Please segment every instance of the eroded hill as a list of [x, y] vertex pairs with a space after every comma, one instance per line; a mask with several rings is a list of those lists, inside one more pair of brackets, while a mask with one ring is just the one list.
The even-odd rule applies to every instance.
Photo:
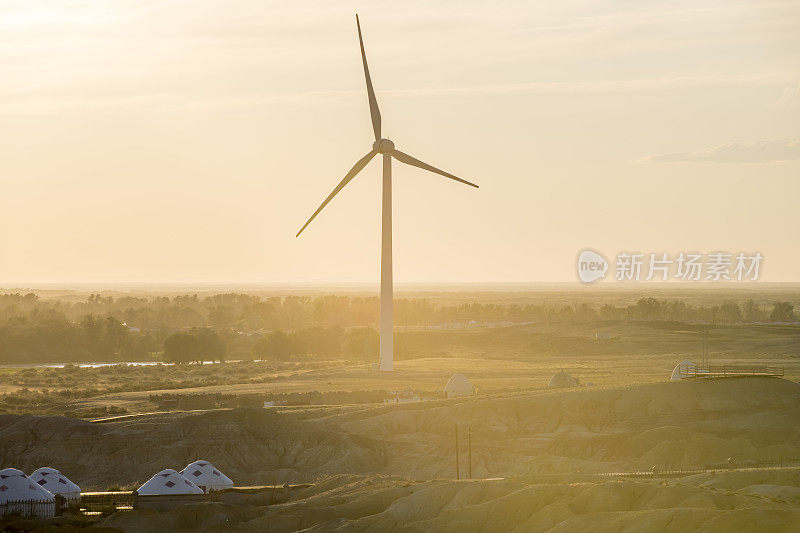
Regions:
[[162, 468], [179, 468], [198, 458], [210, 459], [240, 485], [312, 481], [331, 474], [398, 475], [417, 480], [455, 477], [455, 425], [460, 431], [461, 475], [467, 472], [467, 431], [471, 432], [473, 476], [482, 478], [613, 471], [703, 467], [709, 464], [747, 464], [759, 462], [800, 460], [800, 385], [784, 379], [749, 378], [699, 382], [666, 383], [605, 390], [583, 389], [356, 408], [348, 409], [310, 409], [280, 412], [262, 409], [242, 409], [192, 414], [158, 415], [103, 424], [54, 417], [0, 415], [0, 462], [27, 471], [46, 465], [57, 467], [85, 488], [103, 489], [111, 485], [137, 485]]

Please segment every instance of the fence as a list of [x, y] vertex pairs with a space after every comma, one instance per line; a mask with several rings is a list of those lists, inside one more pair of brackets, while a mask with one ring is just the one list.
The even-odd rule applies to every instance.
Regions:
[[29, 517], [49, 518], [55, 516], [56, 512], [56, 503], [53, 501], [9, 501], [0, 505], [0, 518], [3, 518], [14, 515]]
[[105, 512], [110, 510], [123, 509], [131, 509], [134, 507], [135, 497], [132, 491], [124, 492], [92, 492], [82, 493], [79, 503], [77, 506], [77, 511], [89, 514]]
[[692, 378], [726, 377], [749, 376], [758, 376], [781, 377], [785, 376], [783, 367], [779, 367], [759, 365], [693, 365], [681, 365], [681, 371], [686, 377]]
[[288, 485], [239, 487], [202, 494], [172, 495], [138, 495], [131, 491], [105, 492], [83, 492], [78, 499], [65, 499], [57, 494], [54, 502], [10, 501], [0, 505], [0, 518], [15, 515], [27, 517], [49, 518], [62, 514], [82, 514], [93, 515], [137, 508], [151, 508], [164, 510], [191, 503], [220, 501], [229, 498], [235, 498], [236, 494], [268, 493], [270, 503], [284, 502], [291, 498], [291, 491], [310, 487], [310, 484], [300, 484]]
[[800, 469], [800, 461], [796, 458], [781, 458], [776, 459], [762, 460], [755, 461], [739, 460], [732, 458], [725, 462], [721, 463], [712, 463], [706, 464], [703, 468], [687, 469], [663, 468], [654, 467], [648, 471], [616, 472], [611, 472], [601, 473], [600, 476], [615, 477], [633, 477], [637, 478], [656, 477], [684, 477], [699, 474], [730, 470], [762, 470], [785, 469]]

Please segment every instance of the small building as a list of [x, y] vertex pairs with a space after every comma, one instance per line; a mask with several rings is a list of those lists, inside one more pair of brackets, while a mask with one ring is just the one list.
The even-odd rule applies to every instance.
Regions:
[[670, 381], [678, 381], [686, 379], [706, 379], [729, 378], [754, 377], [784, 377], [784, 368], [764, 365], [739, 364], [735, 365], [712, 365], [708, 364], [698, 365], [688, 360], [684, 360], [675, 367], [671, 375]]
[[202, 490], [207, 493], [211, 491], [232, 488], [234, 485], [233, 481], [221, 472], [208, 461], [199, 460], [189, 464], [181, 471], [181, 475], [190, 480]]
[[19, 514], [25, 516], [35, 516], [41, 518], [53, 517], [55, 513], [55, 496], [50, 492], [34, 482], [22, 471], [12, 468], [0, 469], [0, 517], [10, 514]]
[[469, 380], [461, 373], [455, 373], [449, 379], [444, 389], [444, 394], [445, 398], [450, 398], [468, 396], [474, 394], [475, 390]]
[[670, 380], [673, 381], [678, 381], [693, 376], [697, 373], [697, 367], [693, 361], [685, 360], [677, 364], [672, 373]]
[[68, 500], [74, 500], [79, 499], [81, 495], [81, 488], [70, 480], [59, 471], [50, 467], [42, 467], [33, 472], [30, 477], [31, 481], [35, 483], [53, 494], [59, 494]]
[[401, 390], [392, 390], [388, 391], [387, 396], [384, 400], [384, 403], [413, 403], [422, 401], [413, 389], [409, 388]]
[[205, 492], [191, 481], [173, 469], [165, 469], [155, 475], [146, 482], [136, 491], [138, 495], [144, 496], [169, 495], [201, 494]]
[[548, 385], [548, 389], [565, 388], [570, 388], [579, 386], [580, 383], [578, 379], [563, 371], [561, 371], [553, 375]]

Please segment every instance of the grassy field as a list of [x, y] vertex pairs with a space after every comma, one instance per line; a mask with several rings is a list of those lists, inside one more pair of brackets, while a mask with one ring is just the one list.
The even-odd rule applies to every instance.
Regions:
[[[221, 496], [215, 503], [158, 511], [117, 511], [78, 520], [56, 519], [53, 524], [146, 532], [161, 528], [256, 531], [293, 531], [306, 529], [405, 530], [604, 530], [797, 531], [800, 518], [800, 324], [686, 322], [662, 320], [599, 320], [558, 320], [493, 327], [400, 329], [395, 338], [395, 372], [382, 373], [341, 353], [325, 357], [306, 355], [266, 361], [232, 361], [210, 364], [35, 367], [0, 368], [0, 463], [30, 471], [43, 465], [55, 466], [85, 489], [134, 488], [165, 467], [179, 469], [198, 458], [211, 461], [240, 485], [309, 484], [274, 501], [275, 491]], [[784, 378], [749, 378], [668, 382], [674, 366], [684, 360], [703, 361], [713, 364], [770, 365], [784, 368]], [[534, 294], [494, 293], [481, 301], [504, 305], [547, 301], [547, 305], [632, 305], [642, 293], [619, 291], [612, 294], [547, 291]], [[442, 399], [443, 386], [454, 372], [465, 373], [477, 391], [467, 398]], [[795, 291], [736, 293], [737, 301], [758, 297], [763, 309], [777, 298], [794, 301]], [[549, 390], [549, 378], [562, 370], [580, 379], [580, 388]], [[678, 477], [607, 477], [607, 473], [648, 471], [693, 470]], [[411, 389], [426, 402], [383, 404], [390, 391]], [[691, 302], [718, 305], [723, 293], [694, 291]], [[459, 306], [476, 295], [438, 294], [440, 301]], [[13, 520], [0, 523], [25, 530], [43, 525], [37, 521]], [[686, 298], [679, 292], [658, 294], [658, 298]], [[262, 408], [262, 401], [277, 401], [276, 407]], [[462, 479], [470, 470], [475, 480]]]
[[[239, 395], [349, 391], [386, 391], [411, 388], [428, 397], [438, 397], [447, 379], [455, 372], [465, 373], [482, 393], [544, 389], [552, 375], [562, 369], [576, 376], [586, 386], [609, 387], [666, 381], [675, 365], [685, 359], [700, 361], [702, 349], [701, 330], [704, 326], [674, 322], [601, 322], [590, 324], [543, 324], [470, 330], [405, 332], [397, 334], [398, 369], [392, 374], [379, 374], [368, 365], [333, 359], [324, 361], [302, 358], [282, 362], [250, 361], [200, 365], [125, 366], [5, 369], [0, 370], [0, 410], [10, 413], [59, 414], [88, 418], [157, 411], [160, 407], [148, 401], [151, 394], [218, 394]], [[708, 328], [708, 361], [714, 364], [766, 364], [783, 367], [787, 379], [800, 380], [800, 327], [795, 325], [770, 325], [748, 324]], [[607, 338], [596, 339], [598, 332]]]

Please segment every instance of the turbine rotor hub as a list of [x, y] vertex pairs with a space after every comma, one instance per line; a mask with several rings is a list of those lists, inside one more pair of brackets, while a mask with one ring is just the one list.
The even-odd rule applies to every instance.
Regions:
[[373, 145], [373, 149], [382, 154], [390, 154], [394, 151], [395, 147], [394, 143], [388, 139], [381, 139], [374, 142]]

